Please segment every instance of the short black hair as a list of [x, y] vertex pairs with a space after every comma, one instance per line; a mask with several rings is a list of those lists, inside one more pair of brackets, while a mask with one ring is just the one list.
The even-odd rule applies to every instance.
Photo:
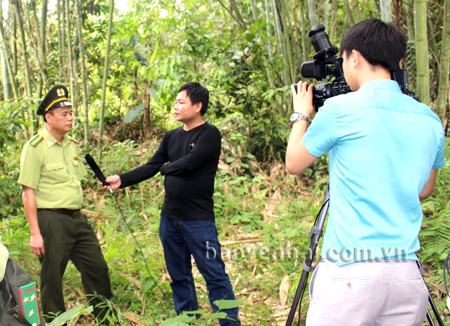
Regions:
[[200, 84], [196, 82], [190, 82], [183, 85], [182, 85], [179, 91], [179, 92], [186, 91], [187, 98], [188, 97], [189, 97], [192, 104], [202, 103], [201, 114], [203, 116], [206, 112], [208, 107], [209, 99], [209, 91], [204, 87]]
[[399, 63], [406, 53], [406, 39], [403, 33], [392, 23], [386, 23], [378, 19], [372, 19], [361, 21], [350, 28], [343, 38], [340, 45], [340, 56], [345, 52], [348, 57], [353, 50], [357, 50], [372, 66], [378, 67], [382, 67], [390, 71], [399, 70]]
[[45, 116], [47, 113], [53, 116], [54, 114], [53, 110], [51, 109], [47, 111], [43, 116], [44, 122], [47, 122], [46, 118], [45, 117]]

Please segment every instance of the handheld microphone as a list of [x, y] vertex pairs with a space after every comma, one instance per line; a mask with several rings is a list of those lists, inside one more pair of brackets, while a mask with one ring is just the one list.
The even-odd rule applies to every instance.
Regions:
[[109, 183], [106, 182], [106, 179], [104, 175], [95, 161], [89, 154], [86, 154], [85, 157], [86, 161], [96, 176], [102, 184], [104, 186], [109, 186]]
[[[120, 207], [116, 194], [109, 187], [109, 190], [114, 199], [121, 214], [122, 218], [130, 233], [134, 239], [141, 253], [148, 273], [151, 278], [163, 295], [168, 301], [172, 303], [172, 304], [179, 313], [182, 313], [179, 309], [175, 307], [173, 303], [163, 290], [161, 288], [153, 277], [149, 270], [148, 265], [141, 247], [139, 243], [133, 233], [133, 232], [128, 224]], [[85, 157], [86, 161], [99, 180], [103, 186], [109, 186], [110, 184], [106, 182], [106, 178], [95, 161], [90, 154], [86, 154]]]

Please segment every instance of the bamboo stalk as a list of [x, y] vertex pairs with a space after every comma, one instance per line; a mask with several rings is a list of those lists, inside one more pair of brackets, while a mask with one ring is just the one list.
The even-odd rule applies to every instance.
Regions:
[[230, 0], [231, 4], [231, 5], [233, 9], [236, 14], [236, 16], [239, 20], [240, 21], [242, 26], [244, 26], [244, 29], [246, 29], [246, 26], [239, 9], [236, 4], [234, 0]]
[[284, 32], [283, 36], [285, 44], [286, 54], [287, 55], [286, 60], [288, 64], [287, 67], [289, 73], [288, 76], [288, 85], [292, 84], [293, 80], [294, 80], [295, 76], [293, 65], [293, 61], [291, 44], [290, 35], [292, 35], [292, 31], [290, 26], [289, 21], [288, 13], [283, 0], [278, 0], [281, 13], [281, 20]]
[[102, 91], [101, 105], [100, 114], [100, 119], [99, 132], [98, 147], [99, 151], [101, 148], [101, 144], [103, 135], [104, 123], [105, 102], [106, 92], [106, 87], [108, 76], [109, 65], [110, 47], [112, 31], [113, 16], [114, 10], [114, 0], [110, 0], [110, 4], [109, 21], [108, 25], [107, 44], [105, 58]]
[[45, 65], [46, 45], [46, 41], [45, 43], [46, 37], [46, 28], [47, 16], [48, 4], [48, 0], [42, 0], [41, 24], [41, 31], [40, 29], [42, 44], [41, 42], [42, 63], [44, 72], [45, 74]]
[[344, 5], [346, 14], [348, 19], [348, 22], [350, 25], [351, 26], [355, 25], [355, 20], [352, 13], [352, 9], [351, 11], [348, 1], [350, 0], [343, 0]]
[[[63, 30], [61, 36], [61, 42], [62, 40], [61, 47], [61, 51], [62, 51], [60, 55], [62, 59], [63, 64], [64, 64], [66, 56], [65, 51], [65, 36], [64, 29], [66, 25], [65, 22], [66, 22], [66, 18], [65, 5], [66, 0], [62, 0], [61, 4], [62, 6], [62, 24]], [[66, 69], [65, 71], [64, 69], [64, 74], [63, 78], [65, 82], [66, 81], [67, 73]]]
[[15, 79], [16, 86], [18, 84], [16, 78], [18, 69], [18, 65], [17, 44], [17, 20], [16, 16], [14, 12], [13, 6], [10, 6], [11, 13], [12, 17], [12, 36], [11, 40], [12, 50], [12, 64], [13, 74], [11, 78]]
[[28, 98], [25, 102], [29, 112], [31, 122], [32, 121], [30, 133], [33, 135], [36, 133], [35, 122], [36, 122], [36, 118], [34, 110], [28, 104], [28, 100], [32, 95], [32, 89], [31, 82], [30, 69], [28, 59], [27, 48], [27, 44], [25, 38], [24, 25], [19, 10], [19, 1], [15, 0], [13, 4], [15, 14], [18, 22], [20, 35], [21, 40], [24, 53], [25, 76], [26, 78], [26, 93]]
[[270, 24], [268, 23], [271, 21], [270, 18], [271, 8], [269, 4], [269, 0], [265, 0], [266, 22], [267, 20], [268, 25], [267, 26], [267, 34], [269, 38], [267, 42], [268, 51], [270, 60], [272, 61], [273, 59], [273, 45], [270, 39], [271, 37], [272, 39], [272, 29]]
[[392, 15], [391, 4], [391, 0], [380, 0], [381, 18], [382, 21], [387, 22], [392, 22]]
[[245, 24], [244, 26], [243, 23], [234, 15], [233, 15], [232, 11], [227, 8], [221, 0], [218, 0], [219, 3], [230, 15], [241, 27], [244, 30], [246, 30]]
[[443, 26], [442, 33], [442, 43], [440, 55], [439, 84], [438, 94], [437, 101], [437, 112], [442, 121], [446, 123], [449, 123], [445, 121], [447, 108], [448, 99], [449, 91], [450, 91], [449, 84], [449, 76], [450, 54], [450, 0], [445, 0], [444, 3]]
[[414, 9], [415, 13], [414, 22], [416, 52], [417, 76], [417, 92], [419, 97], [422, 102], [428, 105], [430, 104], [429, 85], [429, 71], [428, 50], [427, 27], [427, 0], [414, 0]]
[[[3, 33], [1, 33], [0, 38], [0, 53], [1, 61], [2, 77], [2, 81], [4, 92], [4, 98], [6, 101], [10, 100], [12, 96], [11, 93], [11, 84], [9, 80], [8, 70], [6, 61], [7, 59], [5, 52], [6, 50], [6, 43], [4, 38], [3, 37]], [[1, 27], [3, 30], [3, 13], [2, 4], [0, 0], [0, 21]]]
[[86, 149], [88, 151], [90, 146], [89, 141], [89, 122], [88, 99], [88, 95], [87, 84], [88, 82], [87, 77], [85, 57], [85, 53], [83, 37], [81, 19], [82, 21], [81, 10], [81, 5], [80, 0], [75, 0], [77, 16], [77, 25], [79, 44], [80, 56], [81, 62], [82, 78], [83, 96], [84, 118], [84, 133]]
[[63, 63], [61, 54], [62, 54], [63, 43], [62, 40], [61, 18], [61, 15], [60, 10], [61, 12], [60, 0], [56, 0], [57, 8], [57, 25], [58, 45], [58, 50], [59, 54], [58, 57], [59, 61], [60, 77], [61, 79], [63, 76]]
[[301, 21], [302, 27], [301, 25], [302, 42], [302, 46], [303, 62], [306, 62], [308, 59], [308, 55], [309, 49], [306, 31], [307, 31], [307, 28], [305, 18], [306, 11], [303, 3], [301, 3]]
[[[315, 4], [314, 0], [307, 0], [307, 4], [309, 15], [311, 27], [311, 29], [317, 27], [318, 23], [318, 19], [317, 17]], [[344, 0], [345, 3], [346, 0]]]
[[[66, 28], [67, 32], [68, 58], [68, 64], [70, 79], [70, 85], [71, 102], [73, 105], [73, 110], [74, 124], [76, 124], [78, 120], [77, 110], [76, 91], [75, 83], [76, 77], [72, 55], [72, 48], [71, 31], [71, 27], [70, 20], [68, 17]], [[69, 17], [69, 0], [64, 2], [65, 6], [64, 11], [66, 12], [66, 16]]]
[[[274, 14], [276, 30], [277, 41], [279, 49], [281, 56], [284, 60], [286, 59], [285, 55], [284, 42], [281, 30], [281, 26], [279, 18], [278, 9], [277, 10], [276, 0], [272, 0], [272, 9]], [[287, 80], [288, 73], [285, 69], [283, 72], [284, 81], [285, 85], [289, 85], [288, 78]], [[287, 62], [284, 63], [287, 65]]]
[[[14, 100], [18, 100], [18, 93], [16, 80], [14, 77], [12, 69], [10, 59], [9, 61], [10, 52], [4, 30], [3, 19], [3, 11], [1, 7], [1, 2], [0, 5], [0, 18], [1, 16], [0, 25], [0, 42], [2, 45], [2, 51], [4, 55], [4, 58], [7, 70], [8, 77], [8, 81], [10, 78], [10, 85], [12, 86], [12, 90], [14, 98]], [[3, 64], [2, 66], [2, 72], [3, 70]]]
[[36, 32], [37, 50], [38, 54], [36, 57], [40, 73], [39, 76], [39, 80], [38, 87], [36, 93], [36, 98], [40, 98], [42, 94], [42, 90], [44, 82], [44, 76], [45, 74], [43, 70], [43, 66], [42, 62], [44, 61], [44, 57], [42, 53], [41, 39], [40, 36], [37, 17], [35, 0], [31, 0], [31, 7], [33, 14], [35, 28]]
[[[408, 39], [407, 46], [408, 44], [407, 53], [407, 58], [406, 62], [407, 66], [407, 69], [409, 73], [409, 85], [411, 90], [415, 91], [416, 87], [415, 60], [414, 33], [415, 35], [414, 28], [414, 23], [413, 4], [413, 0], [406, 0], [405, 4], [407, 8], [406, 20], [407, 24], [407, 35]], [[414, 72], [414, 74], [411, 73]]]

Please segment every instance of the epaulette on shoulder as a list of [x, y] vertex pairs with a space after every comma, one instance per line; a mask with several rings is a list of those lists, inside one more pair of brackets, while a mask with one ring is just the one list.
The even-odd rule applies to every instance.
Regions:
[[72, 141], [77, 145], [78, 145], [80, 144], [71, 137], [70, 138], [71, 142]]
[[44, 138], [40, 135], [37, 135], [29, 141], [29, 144], [34, 147], [36, 147], [42, 142]]

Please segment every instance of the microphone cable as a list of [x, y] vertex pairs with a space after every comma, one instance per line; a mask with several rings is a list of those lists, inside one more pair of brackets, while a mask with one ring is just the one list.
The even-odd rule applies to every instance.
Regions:
[[[177, 312], [181, 314], [180, 310], [176, 308], [173, 302], [162, 289], [156, 281], [150, 272], [144, 253], [138, 241], [134, 235], [129, 225], [126, 220], [116, 195], [111, 189], [109, 189], [110, 195], [114, 198], [120, 213], [123, 220], [134, 240], [138, 248], [142, 255], [144, 262], [145, 266], [150, 277], [159, 290], [168, 301], [175, 308]], [[103, 186], [109, 186], [104, 175], [95, 161], [89, 154], [86, 154], [85, 158], [88, 164], [92, 170]]]

